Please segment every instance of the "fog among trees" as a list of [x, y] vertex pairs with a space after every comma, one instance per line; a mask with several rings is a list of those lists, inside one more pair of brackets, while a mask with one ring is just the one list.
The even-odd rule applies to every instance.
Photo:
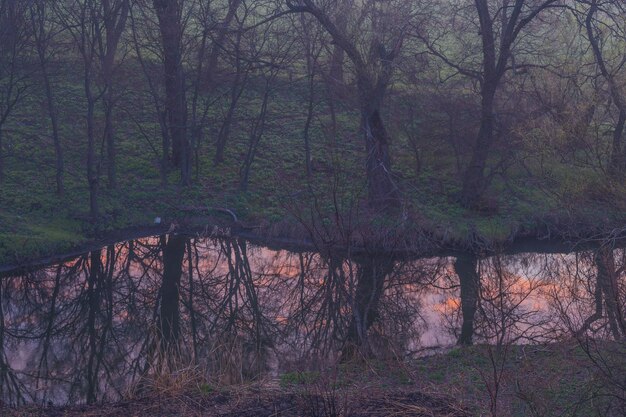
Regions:
[[[0, 414], [14, 406], [45, 403], [94, 406], [138, 394], [122, 406], [128, 415], [185, 415], [188, 406], [229, 415], [289, 415], [374, 415], [382, 409], [401, 415], [621, 416], [625, 413], [626, 264], [626, 1], [615, 0], [0, 0]], [[275, 390], [265, 397], [247, 391], [243, 403], [226, 386], [268, 382]], [[169, 401], [174, 384], [183, 394]], [[247, 401], [249, 414], [237, 414]]]
[[[423, 171], [451, 178], [457, 189], [450, 196], [469, 209], [490, 209], [495, 189], [522, 175], [528, 183], [551, 179], [552, 169], [589, 170], [610, 192], [614, 187], [609, 178], [622, 178], [626, 165], [623, 133], [626, 116], [624, 89], [624, 5], [619, 1], [399, 1], [207, 1], [193, 0], [21, 1], [3, 0], [0, 5], [0, 173], [5, 188], [19, 181], [19, 170], [28, 158], [43, 158], [46, 175], [54, 171], [55, 193], [71, 192], [65, 183], [83, 178], [79, 188], [88, 188], [90, 216], [95, 223], [102, 215], [100, 204], [103, 185], [113, 191], [132, 174], [132, 152], [158, 172], [164, 186], [169, 180], [185, 186], [200, 182], [210, 190], [212, 185], [201, 171], [211, 171], [211, 178], [219, 177], [225, 163], [238, 163], [240, 190], [254, 184], [255, 161], [260, 146], [272, 153], [290, 152], [289, 164], [298, 165], [302, 184], [329, 181], [311, 177], [313, 169], [338, 168], [328, 141], [341, 148], [345, 141], [360, 140], [359, 169], [350, 174], [366, 183], [368, 205], [386, 210], [407, 203], [406, 189], [423, 180]], [[293, 151], [272, 143], [268, 130], [283, 123], [282, 116], [294, 124]], [[241, 158], [225, 160], [235, 143], [247, 142]], [[294, 92], [286, 105], [275, 98], [286, 91]], [[348, 116], [350, 127], [338, 125]]]

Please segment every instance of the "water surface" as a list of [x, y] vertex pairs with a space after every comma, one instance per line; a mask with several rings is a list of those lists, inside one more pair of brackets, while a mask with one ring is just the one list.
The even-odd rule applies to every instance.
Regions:
[[65, 261], [32, 270], [6, 273], [0, 284], [0, 396], [5, 403], [40, 403], [71, 404], [118, 399], [130, 390], [141, 390], [143, 382], [158, 373], [193, 367], [223, 385], [259, 378], [274, 379], [283, 372], [320, 367], [358, 352], [384, 359], [424, 355], [459, 343], [549, 343], [583, 333], [599, 338], [626, 337], [624, 309], [625, 250], [602, 248], [569, 253], [528, 253], [481, 258], [471, 255], [424, 258], [367, 252], [348, 258], [343, 255], [270, 249], [239, 239], [216, 239], [171, 235], [146, 238], [111, 245]]

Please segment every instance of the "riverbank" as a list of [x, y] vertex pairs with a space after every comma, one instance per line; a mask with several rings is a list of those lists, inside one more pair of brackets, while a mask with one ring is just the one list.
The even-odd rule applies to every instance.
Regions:
[[[44, 407], [3, 408], [4, 415], [12, 417], [23, 416], [137, 416], [348, 416], [372, 416], [393, 415], [402, 416], [457, 417], [491, 415], [518, 417], [529, 416], [620, 416], [625, 408], [623, 387], [619, 385], [619, 371], [626, 369], [626, 351], [623, 345], [608, 343], [593, 345], [573, 341], [551, 345], [503, 346], [499, 348], [484, 345], [465, 348], [456, 348], [430, 356], [387, 361], [371, 360], [339, 365], [322, 371], [303, 371], [281, 374], [278, 379], [240, 385], [217, 385], [194, 369], [188, 369], [170, 377], [162, 377], [147, 384], [148, 390], [142, 395], [129, 393], [120, 402], [91, 405], [60, 407], [52, 405]], [[613, 380], [606, 373], [608, 368], [618, 377]], [[607, 362], [597, 364], [599, 358]]]
[[[0, 184], [0, 265], [21, 264], [36, 259], [91, 246], [112, 237], [131, 238], [136, 230], [167, 231], [172, 224], [199, 229], [215, 226], [243, 230], [264, 239], [319, 240], [340, 245], [387, 241], [388, 246], [453, 247], [476, 250], [506, 245], [519, 238], [571, 240], [615, 235], [626, 228], [626, 187], [622, 179], [608, 177], [604, 166], [595, 160], [581, 162], [579, 154], [555, 148], [545, 149], [520, 140], [511, 146], [503, 137], [490, 162], [495, 168], [488, 188], [473, 210], [458, 204], [464, 169], [471, 155], [471, 147], [463, 142], [451, 144], [446, 133], [437, 128], [442, 113], [426, 110], [430, 92], [411, 94], [401, 90], [388, 92], [390, 104], [424, 106], [420, 121], [429, 140], [419, 138], [419, 156], [404, 131], [404, 121], [391, 122], [393, 175], [402, 197], [401, 208], [380, 212], [367, 207], [367, 187], [363, 165], [366, 157], [354, 104], [349, 99], [338, 101], [334, 118], [321, 113], [310, 129], [312, 171], [307, 175], [302, 133], [306, 117], [300, 105], [309, 96], [307, 83], [285, 83], [274, 89], [267, 119], [277, 121], [268, 124], [259, 143], [246, 188], [241, 183], [241, 164], [249, 145], [248, 127], [242, 122], [234, 123], [222, 163], [216, 166], [214, 140], [223, 121], [222, 107], [229, 100], [215, 91], [216, 100], [207, 114], [205, 140], [195, 149], [192, 186], [181, 187], [178, 171], [171, 169], [164, 183], [159, 171], [159, 155], [146, 132], [158, 131], [157, 117], [145, 109], [133, 119], [120, 115], [116, 118], [117, 178], [116, 188], [108, 188], [102, 167], [98, 191], [99, 215], [96, 223], [89, 214], [89, 192], [85, 176], [86, 141], [73, 139], [84, 137], [84, 126], [75, 123], [76, 115], [84, 113], [84, 104], [75, 96], [61, 96], [59, 122], [63, 129], [61, 141], [65, 149], [65, 194], [55, 195], [54, 154], [47, 140], [48, 128], [36, 105], [37, 92], [7, 124], [6, 148], [12, 151], [5, 156], [4, 178]], [[240, 98], [240, 115], [257, 112], [258, 98], [253, 92]], [[128, 80], [128, 96], [120, 104], [134, 110], [133, 94], [140, 96], [142, 79]], [[63, 82], [71, 84], [73, 66], [67, 66]], [[225, 208], [237, 216], [236, 222], [230, 214], [206, 209]]]
[[[621, 241], [626, 237], [626, 227], [621, 226], [621, 221], [616, 212], [614, 218], [604, 217], [604, 223], [586, 224], [580, 219], [568, 223], [562, 219], [543, 220], [541, 226], [523, 230], [511, 230], [506, 236], [475, 230], [463, 237], [439, 232], [443, 226], [430, 224], [433, 228], [429, 230], [409, 219], [389, 216], [372, 216], [367, 223], [354, 221], [349, 232], [353, 236], [347, 242], [345, 238], [346, 231], [331, 227], [315, 230], [308, 224], [301, 223], [295, 218], [285, 218], [272, 224], [269, 220], [253, 216], [241, 219], [230, 209], [206, 207], [189, 208], [181, 205], [181, 209], [164, 210], [162, 216], [146, 211], [136, 219], [137, 224], [130, 222], [118, 228], [112, 225], [103, 230], [96, 231], [80, 221], [73, 222], [57, 218], [46, 226], [38, 224], [38, 220], [29, 218], [21, 224], [0, 223], [0, 273], [26, 267], [30, 268], [63, 260], [113, 243], [172, 232], [193, 235], [221, 237], [238, 236], [265, 246], [287, 249], [311, 251], [332, 247], [339, 251], [377, 250], [414, 256], [436, 255], [440, 256], [460, 252], [472, 252], [485, 254], [522, 252], [528, 247], [533, 251], [562, 252], [597, 244], [606, 240]], [[24, 220], [25, 216], [15, 216], [20, 220]], [[255, 220], [259, 225], [250, 226]]]

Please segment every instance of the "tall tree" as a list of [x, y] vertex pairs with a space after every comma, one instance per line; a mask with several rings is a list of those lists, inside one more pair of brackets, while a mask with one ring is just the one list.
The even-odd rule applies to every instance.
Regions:
[[[476, 0], [475, 2], [479, 23], [482, 48], [482, 70], [480, 75], [481, 103], [480, 126], [472, 152], [471, 160], [465, 172], [461, 195], [461, 202], [469, 208], [476, 205], [488, 184], [485, 175], [486, 164], [494, 141], [494, 109], [496, 92], [505, 73], [513, 67], [509, 64], [513, 56], [513, 47], [522, 30], [543, 11], [558, 4], [558, 0], [545, 0], [541, 1], [521, 0], [494, 2], [490, 5], [488, 0]], [[501, 17], [501, 26], [498, 30], [494, 29], [494, 21], [499, 13]], [[498, 3], [493, 7], [493, 3]]]
[[393, 74], [395, 59], [399, 56], [407, 30], [414, 17], [413, 2], [393, 1], [383, 3], [372, 0], [365, 1], [362, 5], [353, 4], [348, 7], [341, 8], [349, 17], [343, 16], [339, 17], [337, 2], [321, 2], [313, 0], [287, 0], [286, 4], [291, 12], [308, 13], [315, 17], [332, 38], [334, 43], [343, 50], [353, 64], [358, 92], [358, 101], [361, 114], [361, 127], [365, 143], [366, 157], [365, 161], [369, 203], [374, 207], [387, 208], [399, 204], [400, 193], [391, 173], [390, 138], [382, 116], [383, 102]]
[[[422, 32], [418, 35], [425, 43], [432, 54], [438, 57], [460, 74], [468, 76], [477, 81], [480, 87], [480, 126], [472, 147], [471, 158], [463, 176], [462, 189], [460, 199], [463, 205], [470, 208], [477, 207], [480, 203], [481, 198], [489, 183], [489, 177], [485, 175], [488, 159], [491, 155], [494, 142], [496, 96], [505, 74], [516, 66], [515, 62], [514, 51], [520, 37], [528, 26], [532, 22], [545, 10], [560, 6], [560, 0], [474, 0], [475, 17], [467, 17], [470, 21], [459, 35], [462, 40], [461, 44], [464, 49], [458, 57], [454, 57], [439, 44], [440, 34]], [[476, 19], [478, 23], [479, 49], [480, 64], [473, 59], [475, 51], [469, 46], [468, 31], [475, 27]], [[469, 5], [469, 1], [451, 5], [454, 10], [445, 9], [445, 13], [457, 19]], [[518, 62], [517, 69], [525, 65]], [[452, 28], [459, 26], [456, 21]]]
[[107, 148], [107, 172], [108, 188], [115, 189], [117, 185], [116, 172], [116, 150], [113, 117], [113, 111], [115, 104], [116, 98], [113, 79], [114, 76], [116, 55], [119, 45], [121, 37], [125, 29], [130, 7], [130, 0], [102, 0], [100, 12], [103, 25], [96, 27], [104, 30], [98, 32], [98, 49], [100, 61], [104, 92], [103, 98], [105, 114], [104, 130], [105, 140]]
[[64, 194], [64, 167], [63, 150], [59, 130], [59, 122], [49, 69], [49, 60], [51, 59], [53, 52], [51, 45], [57, 32], [57, 28], [53, 25], [54, 23], [50, 17], [50, 6], [46, 0], [35, 0], [30, 6], [30, 15], [33, 37], [46, 97], [47, 109], [51, 126], [51, 133], [53, 141], [55, 153], [55, 164], [56, 192], [60, 195]]
[[24, 52], [27, 42], [26, 7], [26, 3], [9, 0], [0, 0], [0, 184], [3, 180], [5, 167], [3, 144], [4, 127], [15, 108], [24, 97], [28, 86], [27, 81], [27, 76], [20, 64], [20, 54]]
[[231, 30], [231, 24], [236, 18], [237, 10], [242, 2], [242, 0], [228, 0], [224, 18], [217, 24], [218, 28], [207, 60], [206, 71], [206, 80], [208, 85], [211, 86], [215, 80], [215, 72], [217, 71], [219, 54], [226, 48], [226, 44], [225, 44], [229, 30]]
[[599, 73], [606, 82], [611, 99], [610, 101], [616, 112], [616, 120], [612, 121], [613, 127], [612, 140], [608, 166], [609, 173], [614, 175], [619, 173], [623, 173], [626, 168], [626, 148], [623, 143], [624, 128], [626, 124], [626, 94], [620, 79], [620, 72], [626, 63], [626, 57], [619, 45], [626, 40], [626, 26], [623, 19], [626, 12], [623, 2], [610, 0], [606, 1], [591, 0], [579, 2], [588, 5], [584, 17], [584, 29]]
[[87, 153], [86, 170], [90, 204], [90, 216], [93, 223], [97, 224], [99, 217], [100, 162], [96, 154], [97, 149], [96, 126], [96, 105], [103, 95], [103, 91], [98, 89], [96, 82], [98, 68], [97, 63], [99, 36], [103, 31], [101, 26], [103, 23], [98, 15], [98, 2], [94, 0], [74, 0], [67, 2], [58, 2], [57, 7], [57, 17], [62, 22], [65, 29], [70, 33], [75, 47], [81, 56], [83, 77], [83, 91], [86, 102], [86, 121]]
[[189, 185], [191, 181], [191, 174], [190, 151], [187, 136], [187, 103], [185, 93], [185, 85], [183, 63], [183, 0], [153, 0], [153, 7], [157, 16], [162, 47], [165, 89], [166, 93], [165, 110], [167, 114], [168, 129], [172, 147], [172, 162], [180, 168], [182, 185]]

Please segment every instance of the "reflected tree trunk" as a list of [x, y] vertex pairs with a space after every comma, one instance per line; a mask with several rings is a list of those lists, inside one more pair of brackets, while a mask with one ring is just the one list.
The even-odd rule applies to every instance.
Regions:
[[[192, 336], [194, 361], [197, 361], [198, 357], [198, 334], [196, 314], [193, 301], [195, 293], [194, 288], [194, 252], [195, 246], [189, 238], [186, 243], [187, 252], [188, 280], [188, 289], [189, 293], [188, 300], [188, 307], [190, 318], [190, 323]], [[198, 258], [196, 255], [196, 266], [198, 263]]]
[[478, 261], [475, 256], [465, 255], [457, 257], [454, 265], [454, 269], [460, 280], [460, 293], [461, 299], [462, 321], [461, 332], [457, 341], [458, 345], [471, 345], [473, 342], [474, 326], [474, 320], [477, 309], [480, 286], [480, 277], [477, 271], [477, 265]]
[[99, 283], [102, 271], [101, 251], [94, 251], [90, 253], [90, 265], [87, 286], [87, 297], [88, 309], [87, 318], [88, 348], [89, 354], [87, 368], [87, 403], [91, 404], [96, 401], [96, 394], [98, 381], [95, 363], [96, 361], [98, 341], [97, 326], [97, 316], [100, 305], [100, 298]]
[[0, 301], [3, 301], [0, 305], [0, 400], [8, 399], [11, 402], [18, 404], [25, 404], [25, 399], [19, 381], [9, 363], [6, 352], [6, 335], [7, 331], [5, 317], [5, 313], [3, 307], [6, 289], [3, 282], [0, 280]]
[[[595, 254], [594, 261], [597, 268], [596, 299], [596, 304], [599, 297], [603, 297], [606, 310], [606, 315], [612, 336], [618, 341], [622, 338], [626, 338], [626, 320], [624, 316], [623, 309], [619, 299], [618, 277], [613, 250], [611, 247], [602, 246]], [[600, 316], [601, 314], [601, 305], [600, 307]]]
[[[163, 262], [164, 266], [162, 283], [159, 293], [159, 300], [160, 310], [158, 318], [158, 327], [162, 351], [165, 352], [178, 342], [180, 331], [180, 287], [184, 255], [188, 238], [184, 236], [176, 235], [170, 235], [163, 247]], [[162, 242], [166, 241], [166, 237], [162, 237]]]
[[381, 297], [384, 291], [385, 278], [392, 272], [394, 264], [394, 260], [389, 257], [374, 256], [370, 258], [358, 260], [357, 280], [356, 288], [352, 305], [352, 317], [348, 329], [346, 342], [342, 351], [342, 360], [349, 360], [355, 357], [359, 350], [362, 354], [369, 354], [368, 350], [367, 333], [369, 329], [377, 319], [379, 315], [379, 306]]
[[112, 333], [113, 323], [113, 276], [116, 256], [114, 244], [106, 247], [106, 263], [102, 262], [102, 251], [95, 251], [90, 253], [90, 266], [88, 279], [87, 296], [88, 308], [87, 327], [89, 356], [87, 366], [87, 403], [96, 403], [99, 387], [103, 378], [108, 380], [109, 376], [101, 375], [101, 369], [107, 367], [104, 363], [110, 334]]
[[40, 378], [48, 374], [49, 370], [48, 365], [48, 353], [51, 347], [51, 342], [53, 334], [53, 328], [57, 315], [57, 301], [60, 290], [60, 283], [62, 275], [62, 264], [58, 264], [56, 271], [54, 285], [50, 302], [50, 306], [47, 319], [47, 324], [44, 333], [44, 337], [40, 345], [42, 349], [39, 364], [37, 371], [37, 383], [36, 388], [39, 390]]

